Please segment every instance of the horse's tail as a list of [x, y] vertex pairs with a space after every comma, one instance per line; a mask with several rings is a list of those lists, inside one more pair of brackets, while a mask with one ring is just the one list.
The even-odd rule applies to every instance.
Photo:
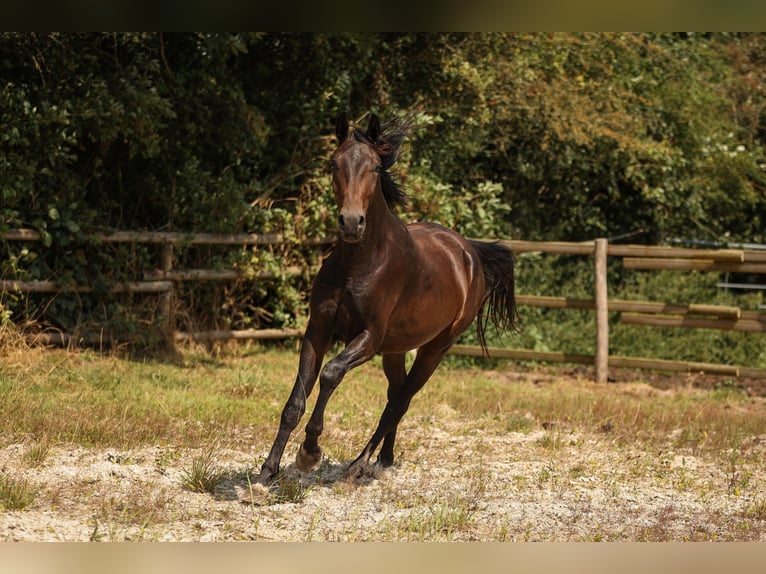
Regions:
[[485, 278], [485, 294], [477, 318], [477, 333], [478, 339], [484, 353], [488, 355], [486, 340], [486, 329], [490, 320], [499, 333], [506, 331], [516, 331], [519, 317], [515, 299], [514, 257], [512, 251], [498, 242], [484, 242], [471, 240], [470, 242], [478, 253], [482, 266]]

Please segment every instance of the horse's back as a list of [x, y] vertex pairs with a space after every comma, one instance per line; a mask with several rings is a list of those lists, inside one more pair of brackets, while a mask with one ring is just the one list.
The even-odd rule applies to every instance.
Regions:
[[459, 275], [458, 280], [467, 275], [471, 278], [474, 273], [481, 270], [478, 254], [476, 252], [470, 241], [457, 232], [436, 223], [424, 222], [416, 222], [408, 225], [407, 228], [412, 238], [419, 257], [429, 263], [439, 265], [439, 273], [448, 273], [451, 269], [444, 269], [445, 265], [450, 266], [452, 271]]

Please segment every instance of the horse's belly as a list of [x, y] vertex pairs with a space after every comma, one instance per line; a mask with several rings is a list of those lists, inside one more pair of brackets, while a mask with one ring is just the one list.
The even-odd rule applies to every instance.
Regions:
[[452, 326], [455, 318], [455, 313], [444, 313], [445, 309], [425, 308], [414, 309], [402, 314], [394, 314], [389, 322], [387, 330], [380, 348], [380, 353], [391, 353], [404, 352], [421, 347], [435, 338], [441, 333]]

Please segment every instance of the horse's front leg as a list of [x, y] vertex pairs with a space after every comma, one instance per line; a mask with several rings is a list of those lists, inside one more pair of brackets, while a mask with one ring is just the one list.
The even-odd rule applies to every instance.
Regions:
[[305, 412], [306, 401], [311, 392], [316, 381], [323, 358], [330, 344], [330, 337], [323, 333], [318, 333], [310, 323], [303, 341], [301, 349], [298, 372], [292, 391], [286, 403], [281, 416], [279, 429], [269, 454], [262, 466], [256, 483], [267, 486], [271, 483], [278, 472], [281, 459], [289, 437]]
[[330, 398], [348, 371], [372, 358], [376, 352], [378, 338], [369, 330], [365, 330], [352, 340], [341, 353], [327, 363], [319, 376], [320, 387], [316, 404], [306, 428], [306, 436], [296, 458], [296, 463], [299, 469], [304, 472], [309, 472], [317, 469], [322, 459], [322, 451], [318, 444], [318, 439], [323, 431], [324, 412]]

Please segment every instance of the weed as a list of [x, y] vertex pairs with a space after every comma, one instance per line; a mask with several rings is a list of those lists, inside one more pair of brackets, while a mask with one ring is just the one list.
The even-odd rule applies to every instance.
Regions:
[[23, 510], [33, 503], [38, 493], [37, 489], [33, 486], [25, 479], [16, 479], [4, 474], [0, 474], [0, 510]]
[[544, 449], [553, 452], [559, 449], [562, 444], [562, 440], [560, 435], [556, 432], [552, 432], [548, 431], [541, 437], [536, 441], [539, 446]]
[[41, 439], [28, 445], [25, 450], [23, 455], [28, 464], [35, 467], [42, 465], [48, 457], [50, 449], [50, 445], [47, 436], [45, 436]]
[[170, 497], [164, 487], [156, 491], [149, 482], [141, 482], [126, 492], [104, 498], [92, 518], [93, 528], [90, 539], [96, 541], [106, 539], [114, 541], [118, 539], [118, 525], [140, 526], [138, 538], [143, 539], [144, 533], [150, 525], [163, 522], [167, 517], [166, 508]]
[[98, 518], [99, 517], [94, 516], [89, 522], [93, 522], [93, 529], [89, 536], [89, 542], [101, 542], [105, 540], [105, 533], [100, 529], [101, 523]]
[[747, 506], [743, 513], [744, 517], [747, 518], [759, 520], [766, 520], [766, 499], [759, 499]]
[[435, 502], [422, 509], [418, 508], [413, 510], [396, 524], [396, 533], [398, 538], [409, 541], [424, 541], [453, 540], [458, 534], [467, 532], [472, 528], [475, 509], [468, 498], [457, 496], [442, 502]]
[[505, 420], [505, 430], [508, 432], [513, 432], [530, 433], [532, 426], [532, 419], [525, 416], [512, 416]]
[[675, 486], [680, 492], [689, 491], [693, 488], [694, 484], [694, 479], [692, 474], [687, 473], [683, 467], [677, 470], [676, 477], [673, 482]]
[[166, 470], [169, 465], [180, 458], [181, 454], [177, 449], [172, 449], [164, 448], [155, 456], [154, 461], [155, 467], [160, 474], [166, 474], [167, 470]]
[[727, 473], [728, 481], [727, 488], [728, 492], [736, 496], [740, 496], [743, 492], [751, 486], [752, 472], [744, 468], [742, 457], [742, 453], [739, 448], [733, 448], [728, 456], [728, 465]]
[[547, 486], [552, 489], [553, 489], [555, 481], [555, 463], [552, 461], [548, 461], [540, 470], [537, 476], [537, 483], [538, 487], [542, 489]]
[[744, 387], [740, 384], [730, 379], [727, 379], [717, 384], [716, 384], [711, 392], [711, 398], [721, 401], [726, 401], [732, 399], [738, 400], [737, 399], [745, 398], [746, 394]]
[[225, 473], [216, 466], [213, 456], [213, 448], [205, 449], [202, 454], [193, 459], [189, 468], [182, 469], [181, 474], [181, 484], [184, 489], [194, 492], [204, 492], [213, 493], [217, 487], [225, 477]]
[[578, 463], [569, 469], [569, 474], [571, 478], [576, 479], [580, 478], [586, 475], [588, 469], [582, 463]]
[[306, 532], [304, 540], [307, 542], [312, 542], [314, 537], [315, 531], [323, 516], [323, 513], [320, 507], [311, 517], [310, 522]]
[[301, 480], [300, 476], [289, 476], [283, 475], [275, 480], [276, 491], [273, 498], [275, 503], [300, 503], [306, 498], [311, 489], [311, 485], [304, 485]]
[[677, 516], [676, 510], [674, 506], [669, 504], [656, 511], [654, 523], [642, 529], [638, 537], [638, 541], [653, 542], [658, 542], [671, 541], [674, 539], [672, 531], [673, 524]]

